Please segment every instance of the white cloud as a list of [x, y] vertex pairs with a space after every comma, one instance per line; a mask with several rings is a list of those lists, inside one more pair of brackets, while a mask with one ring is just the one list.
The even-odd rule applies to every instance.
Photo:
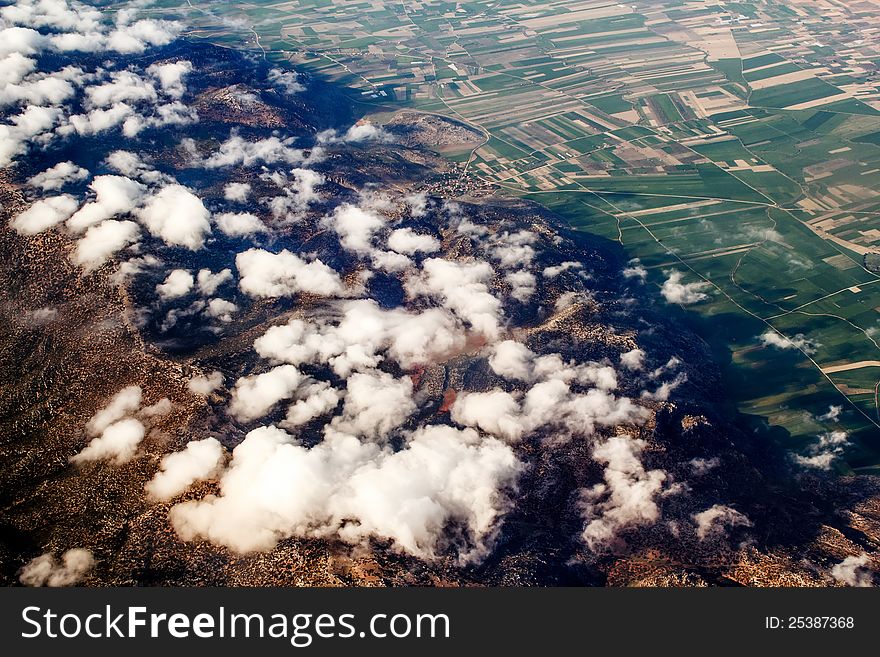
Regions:
[[326, 130], [318, 134], [318, 142], [327, 144], [338, 143], [359, 143], [380, 141], [390, 141], [390, 135], [382, 129], [370, 123], [357, 123], [348, 128], [340, 137], [335, 129]]
[[526, 423], [519, 413], [520, 409], [517, 401], [511, 394], [497, 389], [489, 392], [475, 392], [459, 395], [451, 409], [452, 420], [461, 425], [476, 427], [485, 432], [512, 442], [520, 440], [527, 429]]
[[271, 549], [283, 536], [336, 537], [350, 544], [365, 544], [371, 536], [391, 540], [395, 549], [429, 559], [448, 546], [447, 524], [459, 526], [466, 544], [455, 546], [462, 562], [483, 557], [497, 529], [499, 520], [509, 506], [506, 495], [522, 468], [511, 450], [497, 440], [481, 438], [475, 431], [432, 425], [410, 434], [403, 449], [397, 452], [333, 431], [326, 440], [309, 449], [299, 444], [293, 437], [274, 427], [255, 428], [234, 451], [231, 464], [221, 478], [221, 496], [176, 505], [169, 513], [173, 526], [185, 541], [203, 537], [241, 552]]
[[188, 381], [188, 389], [194, 393], [205, 397], [210, 396], [216, 390], [222, 386], [224, 382], [224, 376], [220, 371], [215, 371], [206, 376], [195, 376]]
[[403, 228], [392, 231], [387, 242], [388, 247], [396, 252], [409, 255], [413, 255], [417, 253], [432, 253], [440, 250], [440, 242], [434, 237], [430, 235], [418, 234], [410, 228]]
[[301, 387], [297, 395], [299, 399], [289, 407], [285, 420], [280, 425], [285, 428], [295, 428], [327, 413], [336, 408], [343, 395], [341, 391], [331, 387], [325, 382], [315, 382]]
[[267, 226], [254, 214], [247, 212], [235, 213], [231, 212], [216, 214], [215, 219], [218, 227], [223, 234], [232, 237], [242, 237], [260, 233], [268, 232]]
[[235, 304], [227, 300], [220, 298], [214, 298], [209, 301], [205, 310], [205, 314], [209, 317], [217, 319], [222, 322], [227, 323], [232, 321], [232, 315], [237, 312], [238, 308]]
[[299, 81], [299, 77], [297, 72], [292, 70], [286, 71], [276, 68], [271, 68], [267, 74], [267, 78], [272, 85], [288, 95], [294, 95], [306, 89]]
[[152, 104], [156, 102], [158, 97], [154, 86], [136, 73], [128, 70], [124, 70], [111, 73], [109, 82], [87, 87], [84, 91], [87, 101], [87, 106], [94, 108], [105, 108], [122, 102], [129, 103], [147, 102]]
[[464, 347], [466, 336], [462, 326], [447, 312], [440, 309], [429, 309], [419, 313], [410, 312], [403, 309], [381, 309], [374, 300], [356, 300], [342, 303], [322, 318], [307, 322], [299, 319], [291, 320], [288, 324], [272, 327], [253, 344], [256, 351], [265, 358], [297, 365], [304, 363], [329, 364], [339, 376], [348, 376], [352, 371], [374, 368], [387, 354], [405, 370], [447, 357]]
[[338, 273], [318, 259], [307, 262], [285, 249], [276, 254], [261, 249], [250, 249], [236, 255], [236, 266], [240, 275], [239, 286], [242, 291], [253, 297], [282, 297], [305, 293], [327, 296], [342, 295], [345, 291]]
[[53, 554], [47, 553], [33, 559], [23, 567], [19, 576], [20, 581], [24, 586], [39, 587], [45, 586], [52, 587], [64, 587], [76, 585], [94, 565], [95, 561], [91, 552], [83, 548], [73, 548], [65, 552], [61, 558], [61, 563], [57, 562]]
[[78, 240], [76, 244], [76, 249], [72, 257], [72, 261], [90, 271], [100, 266], [125, 247], [137, 241], [140, 235], [140, 231], [136, 223], [129, 221], [107, 220], [89, 227], [84, 237]]
[[623, 274], [625, 278], [636, 278], [644, 281], [647, 277], [648, 272], [646, 268], [640, 264], [640, 259], [634, 259], [629, 262], [627, 267], [623, 269]]
[[818, 441], [809, 447], [807, 455], [794, 454], [793, 458], [795, 462], [804, 467], [822, 470], [830, 470], [837, 459], [842, 456], [849, 444], [849, 439], [847, 432], [839, 430], [823, 433], [818, 436]]
[[531, 381], [533, 377], [532, 363], [537, 356], [525, 345], [511, 339], [496, 343], [492, 348], [492, 352], [489, 358], [489, 365], [495, 373], [508, 379]]
[[193, 288], [195, 280], [189, 271], [181, 269], [175, 269], [169, 273], [164, 282], [156, 286], [156, 292], [163, 301], [171, 300], [188, 294]]
[[621, 354], [620, 358], [620, 362], [622, 366], [631, 371], [638, 371], [643, 369], [646, 355], [644, 351], [638, 348], [633, 349]]
[[298, 221], [310, 204], [317, 201], [321, 198], [316, 189], [325, 182], [324, 175], [309, 169], [295, 168], [290, 170], [291, 178], [276, 171], [270, 177], [281, 189], [282, 194], [265, 201], [275, 218], [287, 222], [293, 222]]
[[833, 566], [831, 570], [831, 575], [836, 581], [851, 587], [869, 587], [873, 585], [873, 575], [871, 569], [872, 560], [868, 554], [863, 553], [858, 556], [848, 556], [840, 563]]
[[334, 418], [332, 424], [337, 430], [354, 435], [364, 436], [371, 439], [385, 438], [391, 431], [401, 426], [417, 406], [412, 398], [413, 386], [410, 377], [395, 378], [384, 372], [370, 371], [351, 374], [347, 379], [347, 388], [345, 393], [342, 414]]
[[696, 526], [696, 535], [701, 541], [711, 537], [726, 536], [727, 528], [738, 527], [751, 527], [752, 523], [744, 514], [726, 505], [716, 504], [709, 508], [692, 516]]
[[668, 475], [660, 469], [646, 470], [640, 458], [646, 445], [645, 441], [627, 436], [614, 436], [593, 449], [593, 458], [606, 466], [603, 476], [605, 481], [581, 492], [586, 522], [582, 538], [592, 550], [603, 547], [613, 540], [622, 529], [652, 524], [660, 518], [660, 510], [655, 499], [663, 490]]
[[34, 235], [44, 231], [66, 220], [76, 209], [78, 204], [75, 198], [67, 193], [59, 196], [49, 197], [35, 202], [30, 207], [19, 214], [12, 220], [11, 225], [19, 234], [28, 235]]
[[309, 159], [304, 151], [293, 147], [295, 139], [291, 137], [283, 139], [273, 136], [252, 142], [246, 140], [238, 134], [233, 133], [227, 140], [222, 143], [217, 151], [205, 160], [204, 165], [208, 168], [217, 168], [238, 165], [249, 167], [259, 164], [273, 164], [279, 162], [290, 164], [301, 164]]
[[157, 500], [169, 500], [184, 492], [196, 482], [210, 479], [219, 474], [225, 459], [225, 449], [214, 437], [201, 440], [189, 442], [184, 450], [166, 455], [160, 463], [160, 469], [152, 479], [146, 484], [145, 489], [149, 496]]
[[684, 284], [681, 281], [684, 275], [680, 272], [672, 270], [664, 272], [668, 275], [661, 288], [661, 293], [665, 300], [670, 303], [685, 305], [693, 304], [708, 299], [708, 295], [701, 291], [708, 287], [708, 283], [702, 281]]
[[88, 170], [77, 165], [70, 161], [66, 161], [59, 163], [40, 173], [35, 175], [28, 179], [28, 184], [40, 188], [45, 191], [55, 191], [70, 183], [82, 181], [90, 176]]
[[385, 225], [385, 220], [378, 215], [374, 213], [349, 204], [343, 204], [335, 210], [331, 216], [325, 218], [322, 223], [326, 226], [333, 229], [339, 236], [342, 247], [355, 253], [366, 254], [373, 250], [372, 241], [374, 234]]
[[239, 378], [236, 382], [232, 392], [232, 398], [229, 405], [229, 412], [241, 422], [250, 422], [267, 415], [278, 402], [292, 397], [297, 388], [303, 380], [303, 376], [294, 365], [280, 365], [265, 373]]
[[160, 238], [168, 245], [185, 247], [191, 250], [201, 249], [206, 237], [211, 231], [209, 219], [210, 214], [200, 199], [185, 187], [178, 184], [172, 184], [164, 187], [157, 193], [149, 198], [144, 206], [136, 211], [136, 214], [152, 235]]
[[146, 187], [140, 183], [123, 176], [111, 175], [97, 176], [88, 186], [95, 194], [95, 199], [85, 204], [75, 213], [71, 216], [67, 223], [68, 228], [75, 232], [81, 232], [94, 225], [120, 214], [127, 214], [132, 212], [142, 200], [146, 191]]
[[226, 268], [218, 272], [214, 273], [209, 269], [200, 269], [197, 275], [198, 291], [201, 295], [208, 296], [215, 294], [221, 285], [234, 278], [230, 269]]
[[530, 272], [523, 270], [505, 274], [505, 280], [510, 286], [510, 296], [518, 301], [522, 303], [527, 303], [534, 295], [536, 291], [536, 277]]
[[576, 269], [582, 269], [582, 264], [575, 261], [565, 261], [556, 266], [549, 266], [543, 269], [542, 274], [544, 278], [552, 279], [558, 276], [563, 272]]
[[809, 355], [814, 354], [821, 345], [807, 338], [801, 333], [796, 334], [793, 338], [787, 338], [780, 333], [772, 329], [768, 328], [764, 333], [759, 336], [760, 343], [765, 347], [773, 347], [784, 350], [791, 349], [797, 349]]
[[146, 69], [149, 74], [159, 81], [162, 89], [165, 93], [173, 98], [178, 99], [182, 97], [186, 90], [184, 79], [193, 69], [192, 63], [187, 60], [180, 60], [175, 62], [159, 63], [153, 64]]
[[249, 183], [235, 182], [230, 182], [223, 187], [224, 199], [231, 202], [237, 202], [241, 203], [246, 202], [251, 190], [251, 186]]
[[116, 465], [120, 465], [130, 460], [134, 455], [145, 434], [145, 428], [141, 422], [132, 418], [126, 418], [113, 423], [104, 430], [99, 437], [94, 438], [82, 451], [72, 457], [70, 461], [77, 464], [91, 461], [110, 460]]
[[497, 339], [500, 333], [501, 302], [489, 292], [488, 284], [494, 276], [494, 271], [488, 263], [479, 261], [467, 263], [455, 262], [437, 258], [430, 258], [425, 261], [420, 275], [409, 277], [406, 282], [406, 289], [412, 297], [423, 296], [439, 298], [444, 307], [449, 309], [473, 328], [491, 340]]

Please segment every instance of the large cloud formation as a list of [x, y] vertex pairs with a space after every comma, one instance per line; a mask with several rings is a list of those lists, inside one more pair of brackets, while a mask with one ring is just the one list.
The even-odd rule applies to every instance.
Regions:
[[[594, 479], [575, 496], [582, 544], [598, 553], [627, 531], [660, 521], [662, 499], [679, 491], [668, 472], [646, 463], [652, 413], [673, 395], [686, 376], [656, 363], [634, 336], [618, 336], [593, 351], [590, 333], [553, 329], [575, 319], [583, 324], [598, 305], [591, 295], [589, 264], [572, 250], [560, 253], [561, 237], [542, 221], [469, 216], [462, 206], [370, 185], [347, 189], [333, 173], [334, 156], [378, 144], [385, 149], [390, 135], [365, 122], [312, 135], [225, 126], [216, 141], [194, 131], [198, 67], [180, 56], [121, 57], [171, 43], [181, 26], [120, 10], [111, 22], [96, 9], [62, 0], [24, 0], [0, 11], [0, 106], [9, 110], [0, 130], [0, 166], [21, 166], [23, 155], [40, 153], [40, 167], [21, 176], [30, 203], [10, 223], [23, 240], [53, 230], [71, 240], [70, 258], [84, 276], [114, 272], [108, 279], [150, 299], [133, 312], [138, 327], [189, 338], [190, 331], [222, 340], [228, 332], [252, 351], [231, 363], [196, 363], [185, 379], [188, 391], [230, 434], [197, 435], [173, 452], [149, 430], [155, 418], [172, 410], [167, 398], [143, 409], [148, 383], [122, 389], [86, 424], [84, 448], [70, 460], [81, 467], [117, 467], [157, 449], [156, 472], [143, 491], [150, 502], [171, 502], [170, 521], [183, 540], [208, 540], [236, 551], [265, 550], [288, 538], [322, 538], [360, 547], [376, 541], [420, 558], [451, 557], [464, 564], [485, 558], [518, 500], [520, 480], [536, 456], [578, 444]], [[260, 89], [239, 85], [250, 96], [277, 99], [303, 94], [305, 81], [292, 71], [266, 71]], [[673, 304], [705, 299], [704, 286], [671, 272], [661, 292]], [[41, 54], [81, 53], [82, 65], [38, 71]], [[181, 501], [177, 497], [206, 480], [216, 493]], [[105, 150], [78, 161], [70, 144]], [[172, 146], [160, 146], [155, 127]]]

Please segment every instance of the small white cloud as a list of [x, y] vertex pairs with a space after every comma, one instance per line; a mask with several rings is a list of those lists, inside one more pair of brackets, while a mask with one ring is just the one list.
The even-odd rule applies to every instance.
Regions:
[[145, 205], [137, 210], [136, 214], [152, 235], [160, 238], [168, 245], [185, 247], [191, 250], [202, 249], [206, 236], [211, 233], [210, 214], [200, 199], [188, 189], [178, 184], [172, 184], [164, 187], [157, 193], [149, 198]]
[[40, 200], [34, 203], [28, 208], [14, 218], [11, 223], [12, 227], [21, 235], [35, 235], [48, 229], [68, 219], [78, 207], [76, 199], [70, 195], [65, 194]]
[[848, 556], [840, 563], [833, 566], [831, 570], [831, 575], [836, 581], [851, 587], [871, 587], [873, 584], [873, 574], [871, 568], [872, 561], [868, 554], [864, 553], [858, 556]]
[[189, 390], [199, 395], [207, 397], [224, 384], [224, 376], [220, 371], [215, 371], [206, 376], [195, 376], [188, 381], [188, 386]]
[[235, 182], [230, 182], [225, 185], [223, 189], [224, 199], [228, 201], [242, 203], [246, 202], [251, 190], [251, 186], [249, 183]]
[[76, 585], [94, 565], [95, 561], [91, 552], [83, 548], [72, 548], [63, 554], [59, 564], [51, 553], [46, 553], [33, 559], [23, 567], [19, 576], [20, 581], [24, 586], [39, 587], [45, 586], [52, 587], [64, 587]]
[[64, 161], [57, 164], [35, 175], [28, 179], [28, 184], [46, 191], [55, 191], [63, 187], [68, 184], [85, 180], [90, 175], [88, 170], [75, 164], [70, 161]]
[[256, 234], [269, 232], [268, 229], [261, 219], [252, 213], [246, 212], [235, 213], [231, 212], [217, 214], [215, 218], [218, 227], [223, 234], [232, 237], [244, 237]]
[[821, 345], [807, 338], [801, 332], [791, 338], [787, 338], [780, 333], [769, 328], [758, 337], [763, 347], [773, 347], [783, 350], [794, 349], [802, 351], [809, 355], [814, 354]]
[[189, 271], [181, 269], [176, 269], [169, 273], [164, 282], [156, 286], [156, 292], [163, 301], [171, 300], [186, 295], [193, 289], [194, 283], [194, 278]]
[[673, 303], [683, 305], [693, 304], [708, 299], [708, 295], [703, 292], [709, 285], [707, 282], [680, 283], [684, 275], [680, 272], [676, 271], [666, 271], [667, 277], [661, 288], [661, 294], [668, 303]]
[[224, 461], [225, 449], [214, 437], [201, 440], [189, 442], [184, 450], [166, 455], [160, 463], [160, 469], [145, 487], [147, 494], [154, 499], [162, 501], [171, 499], [184, 492], [197, 481], [207, 480], [219, 474]]

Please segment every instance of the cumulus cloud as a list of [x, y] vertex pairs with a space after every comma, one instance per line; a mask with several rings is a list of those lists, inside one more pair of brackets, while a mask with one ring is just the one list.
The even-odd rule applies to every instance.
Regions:
[[65, 194], [49, 197], [35, 202], [28, 208], [12, 219], [11, 225], [20, 235], [34, 235], [44, 231], [68, 219], [74, 212], [79, 205], [72, 195]]
[[411, 379], [407, 377], [397, 379], [384, 372], [371, 371], [353, 373], [347, 380], [347, 386], [341, 415], [334, 418], [333, 426], [340, 431], [373, 439], [385, 438], [393, 429], [400, 427], [417, 407], [412, 397], [413, 387]]
[[554, 266], [545, 267], [542, 271], [543, 278], [551, 279], [555, 278], [565, 271], [580, 269], [583, 267], [581, 263], [574, 261], [566, 261]]
[[643, 369], [646, 355], [644, 351], [638, 348], [635, 348], [621, 354], [620, 358], [620, 362], [623, 367], [631, 371], [638, 371]]
[[305, 151], [292, 147], [296, 140], [292, 137], [283, 139], [274, 136], [250, 142], [234, 132], [229, 138], [220, 145], [219, 149], [205, 160], [204, 165], [208, 168], [216, 168], [240, 165], [247, 167], [251, 167], [257, 164], [272, 164], [280, 162], [296, 165], [306, 162], [309, 158]]
[[192, 392], [199, 395], [207, 397], [224, 384], [224, 376], [220, 371], [215, 371], [206, 376], [195, 376], [188, 381], [188, 389]]
[[422, 296], [438, 298], [443, 305], [469, 324], [476, 331], [493, 340], [499, 338], [502, 313], [500, 301], [489, 292], [488, 284], [494, 276], [494, 271], [488, 263], [479, 261], [471, 262], [454, 262], [438, 258], [430, 258], [423, 263], [422, 271], [417, 275], [410, 276], [406, 282], [406, 288], [411, 297]]
[[186, 295], [192, 290], [195, 282], [194, 278], [189, 271], [181, 269], [175, 269], [169, 273], [164, 282], [156, 286], [156, 292], [163, 301], [171, 300]]
[[267, 74], [267, 78], [272, 85], [287, 95], [294, 95], [305, 90], [304, 85], [299, 82], [299, 76], [297, 72], [292, 70], [286, 71], [276, 68], [271, 68]]
[[410, 228], [403, 228], [392, 231], [388, 238], [387, 242], [388, 248], [399, 253], [409, 255], [413, 255], [417, 253], [432, 253], [440, 250], [440, 242], [434, 236], [417, 233]]
[[125, 387], [116, 394], [105, 407], [99, 410], [89, 421], [85, 427], [88, 434], [94, 436], [100, 435], [103, 431], [113, 423], [136, 411], [140, 406], [143, 392], [139, 386], [134, 385]]
[[831, 570], [831, 576], [838, 582], [853, 587], [869, 587], [873, 585], [873, 574], [871, 570], [872, 561], [868, 554], [864, 553], [858, 556], [848, 556], [840, 563], [833, 566]]
[[639, 259], [634, 259], [629, 262], [627, 267], [623, 269], [623, 274], [626, 279], [635, 278], [644, 281], [647, 276], [647, 269], [643, 266], [641, 264]]
[[405, 370], [450, 355], [465, 346], [466, 337], [463, 327], [448, 313], [440, 309], [431, 309], [418, 313], [400, 309], [381, 309], [374, 300], [346, 301], [328, 312], [326, 316], [308, 321], [295, 319], [284, 325], [272, 327], [253, 344], [259, 354], [274, 361], [298, 365], [305, 363], [329, 364], [339, 376], [347, 376], [353, 371], [376, 367], [387, 354]]
[[94, 225], [118, 215], [132, 212], [142, 199], [146, 191], [146, 187], [140, 183], [123, 176], [111, 175], [97, 176], [88, 186], [95, 194], [95, 199], [85, 204], [75, 213], [71, 216], [67, 223], [68, 227], [75, 232], [81, 232]]
[[456, 423], [466, 426], [476, 427], [486, 432], [509, 441], [518, 441], [526, 431], [525, 423], [520, 416], [520, 408], [515, 398], [509, 393], [497, 389], [489, 392], [474, 392], [458, 396], [451, 409], [451, 417]]
[[316, 382], [302, 386], [298, 392], [299, 399], [289, 406], [285, 420], [280, 423], [282, 427], [290, 429], [300, 426], [335, 409], [342, 397], [342, 392], [324, 382]]
[[603, 474], [604, 482], [582, 491], [582, 501], [586, 523], [582, 536], [589, 548], [596, 549], [605, 546], [615, 538], [620, 530], [654, 523], [660, 518], [660, 509], [656, 500], [663, 490], [668, 475], [660, 469], [647, 470], [639, 457], [646, 446], [645, 441], [627, 436], [615, 436], [595, 447], [592, 454], [593, 458], [606, 466]]
[[204, 268], [197, 273], [198, 292], [203, 295], [208, 296], [215, 294], [219, 287], [228, 281], [232, 280], [233, 276], [231, 270], [227, 268], [214, 273], [210, 269]]
[[231, 237], [244, 237], [260, 233], [268, 232], [268, 229], [261, 219], [252, 213], [246, 212], [235, 213], [231, 212], [228, 212], [215, 215], [215, 220], [220, 231], [224, 234]]
[[70, 161], [63, 161], [28, 179], [28, 184], [46, 191], [56, 191], [71, 183], [79, 182], [86, 179], [90, 175], [88, 170], [75, 164]]
[[703, 282], [681, 283], [683, 276], [681, 272], [671, 270], [664, 272], [668, 276], [661, 288], [661, 293], [665, 300], [669, 303], [684, 305], [693, 304], [708, 299], [708, 295], [701, 291], [708, 287], [708, 283]]
[[217, 319], [222, 322], [227, 323], [231, 322], [233, 314], [237, 312], [238, 308], [235, 304], [227, 300], [220, 298], [214, 298], [209, 300], [205, 309], [205, 315], [211, 318]]
[[816, 417], [817, 421], [824, 422], [829, 421], [838, 422], [840, 417], [843, 410], [843, 407], [839, 405], [829, 405], [829, 410], [825, 413]]
[[130, 460], [134, 455], [145, 434], [145, 428], [141, 422], [132, 418], [126, 418], [112, 424], [104, 430], [100, 436], [95, 438], [80, 452], [72, 457], [70, 462], [79, 464], [92, 461], [108, 460], [117, 465], [123, 464]]
[[222, 445], [214, 437], [188, 443], [184, 450], [167, 455], [161, 460], [159, 472], [144, 486], [147, 494], [155, 500], [169, 500], [184, 492], [196, 482], [211, 479], [219, 473], [224, 462], [225, 451]]
[[850, 443], [847, 432], [840, 430], [820, 434], [817, 441], [809, 447], [806, 455], [798, 454], [793, 455], [794, 461], [803, 467], [821, 470], [830, 470], [837, 459], [843, 454]]
[[286, 222], [294, 222], [300, 219], [305, 210], [313, 203], [320, 200], [320, 195], [316, 189], [325, 182], [323, 175], [310, 169], [298, 168], [290, 169], [290, 177], [277, 171], [272, 174], [271, 179], [281, 190], [281, 194], [264, 201], [276, 219]]
[[229, 412], [241, 422], [251, 422], [268, 414], [278, 402], [291, 398], [304, 377], [294, 365], [280, 365], [262, 374], [243, 377], [237, 380], [232, 391], [232, 397], [229, 407]]
[[140, 230], [137, 224], [131, 221], [125, 221], [105, 220], [98, 224], [90, 226], [86, 232], [85, 236], [77, 241], [75, 251], [72, 257], [72, 261], [90, 271], [102, 265], [118, 252], [124, 248], [136, 242], [140, 235]]
[[342, 247], [355, 253], [362, 254], [371, 252], [373, 248], [372, 241], [374, 234], [385, 225], [384, 219], [377, 214], [349, 204], [343, 204], [335, 210], [331, 216], [325, 218], [324, 224], [334, 230], [339, 236]]
[[46, 553], [33, 559], [22, 568], [19, 577], [20, 582], [25, 586], [38, 587], [46, 586], [51, 587], [64, 587], [76, 585], [93, 568], [95, 561], [91, 552], [83, 548], [75, 548], [65, 551], [59, 564], [52, 553]]
[[172, 184], [164, 187], [149, 198], [143, 207], [134, 212], [144, 224], [151, 234], [162, 239], [168, 245], [185, 247], [191, 250], [202, 249], [206, 236], [211, 233], [210, 214], [200, 199], [187, 188], [178, 184]]
[[[59, 108], [28, 105], [23, 111], [8, 118], [10, 123], [0, 125], [0, 167], [9, 166], [16, 157], [27, 152], [31, 141], [36, 138], [45, 135], [57, 122], [61, 114]], [[2, 42], [2, 34], [0, 34], [0, 42]]]
[[179, 100], [187, 90], [184, 82], [185, 76], [192, 71], [193, 67], [192, 63], [187, 60], [180, 60], [175, 62], [159, 63], [153, 64], [146, 69], [148, 74], [158, 80], [164, 93]]
[[801, 333], [796, 334], [793, 338], [787, 338], [777, 331], [768, 328], [764, 333], [759, 336], [760, 343], [765, 347], [773, 347], [784, 350], [791, 349], [797, 349], [809, 355], [814, 354], [821, 345], [807, 338]]
[[532, 364], [536, 356], [525, 344], [512, 340], [506, 340], [496, 343], [492, 348], [492, 352], [488, 360], [490, 366], [495, 373], [508, 379], [531, 381], [534, 377]]
[[267, 298], [292, 296], [299, 293], [307, 293], [326, 296], [341, 295], [345, 292], [341, 279], [338, 273], [318, 259], [307, 262], [286, 249], [276, 254], [260, 249], [250, 249], [236, 255], [236, 266], [240, 275], [239, 285], [241, 290], [250, 296]]
[[364, 544], [372, 537], [389, 540], [395, 549], [429, 559], [448, 546], [450, 537], [445, 530], [451, 522], [462, 530], [457, 533], [466, 544], [455, 546], [462, 562], [482, 557], [498, 528], [498, 521], [509, 506], [507, 495], [522, 467], [511, 450], [498, 440], [482, 438], [476, 431], [440, 426], [427, 426], [409, 435], [403, 449], [397, 451], [333, 431], [326, 440], [309, 449], [280, 429], [271, 426], [255, 429], [234, 449], [232, 461], [220, 480], [221, 495], [175, 505], [169, 513], [173, 526], [185, 541], [203, 537], [241, 552], [270, 549], [281, 537], [334, 537], [351, 544]]
[[726, 537], [727, 529], [735, 527], [751, 527], [752, 523], [745, 515], [733, 508], [725, 505], [716, 504], [709, 508], [692, 516], [696, 526], [696, 535], [701, 541], [714, 537]]
[[251, 186], [249, 183], [235, 182], [230, 182], [225, 185], [223, 189], [224, 199], [228, 201], [241, 203], [246, 202], [251, 190]]
[[382, 141], [390, 141], [390, 135], [382, 129], [370, 123], [363, 122], [350, 126], [341, 136], [335, 129], [328, 129], [318, 134], [318, 142], [327, 144], [340, 143], [358, 143]]

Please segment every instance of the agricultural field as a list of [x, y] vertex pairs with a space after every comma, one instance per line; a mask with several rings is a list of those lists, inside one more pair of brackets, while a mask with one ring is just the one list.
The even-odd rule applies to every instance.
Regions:
[[863, 471], [880, 467], [880, 415], [876, 391], [880, 376], [880, 278], [864, 261], [880, 247], [880, 0], [639, 1], [623, 4], [601, 0], [463, 2], [425, 1], [386, 3], [373, 0], [299, 0], [240, 3], [162, 0], [153, 11], [184, 14], [197, 28], [190, 35], [219, 43], [246, 42], [261, 56], [280, 60], [355, 88], [369, 115], [406, 107], [443, 114], [471, 124], [486, 136], [484, 143], [459, 157], [467, 172], [503, 193], [519, 195], [546, 204], [575, 227], [619, 242], [647, 271], [646, 285], [661, 287], [672, 271], [683, 274], [682, 283], [701, 283], [702, 297], [682, 314], [712, 345], [740, 412], [797, 446], [825, 431], [845, 429], [854, 441], [845, 467]]

